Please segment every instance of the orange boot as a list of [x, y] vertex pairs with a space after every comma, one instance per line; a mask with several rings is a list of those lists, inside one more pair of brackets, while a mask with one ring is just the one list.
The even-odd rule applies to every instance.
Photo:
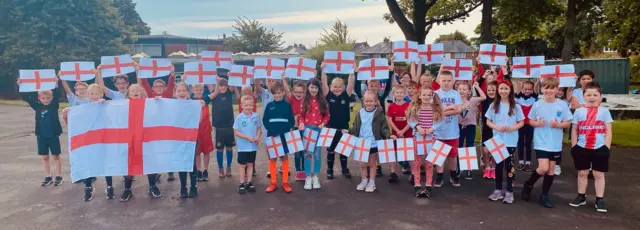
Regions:
[[276, 163], [277, 159], [271, 159], [269, 162], [269, 169], [271, 176], [271, 184], [266, 188], [266, 192], [269, 193], [270, 193], [276, 190], [277, 188], [276, 180], [277, 174], [276, 167], [277, 169]]

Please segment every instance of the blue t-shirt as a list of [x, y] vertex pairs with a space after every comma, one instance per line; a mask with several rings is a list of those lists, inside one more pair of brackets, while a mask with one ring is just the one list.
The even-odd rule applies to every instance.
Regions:
[[372, 111], [366, 111], [366, 109], [365, 108], [361, 108], [359, 112], [361, 124], [359, 132], [359, 137], [363, 139], [367, 139], [371, 141], [371, 146], [369, 147], [373, 148], [377, 147], [377, 145], [375, 137], [373, 133], [372, 125], [373, 121], [373, 118], [377, 109], [375, 109]]
[[[458, 118], [458, 114], [450, 116], [445, 116], [443, 120], [444, 124], [439, 128], [435, 131], [435, 135], [436, 139], [441, 140], [445, 140], [458, 139], [460, 130], [458, 125], [459, 123]], [[459, 92], [454, 90], [450, 90], [446, 91], [440, 89], [434, 92], [440, 97], [443, 107], [454, 105], [461, 105], [463, 104], [461, 96]]]
[[[241, 113], [236, 116], [233, 126], [233, 129], [239, 131], [246, 136], [253, 137], [253, 138], [257, 137], [257, 130], [262, 126], [259, 115], [254, 112], [250, 115], [246, 115], [245, 113]], [[236, 138], [237, 148], [237, 152], [246, 152], [257, 151], [258, 145], [257, 143], [248, 141], [247, 139], [241, 138]]]
[[585, 98], [584, 100], [583, 90], [580, 88], [574, 88], [572, 92], [572, 96], [577, 98], [578, 103], [582, 105], [586, 105], [587, 104]]
[[[520, 121], [524, 120], [524, 116], [522, 110], [519, 106], [515, 105], [515, 112], [513, 115], [509, 115], [509, 104], [500, 103], [499, 111], [496, 115], [494, 108], [494, 104], [491, 104], [485, 115], [486, 118], [491, 120], [496, 126], [505, 126], [510, 127], [516, 125]], [[499, 136], [503, 141], [506, 147], [517, 147], [518, 139], [519, 135], [517, 130], [510, 132], [501, 132], [494, 129], [493, 132], [493, 136]]]
[[118, 91], [110, 90], [109, 91], [107, 94], [107, 97], [111, 98], [113, 100], [121, 100], [126, 99], [125, 97], [125, 93], [122, 93]]
[[534, 103], [528, 115], [529, 120], [538, 120], [538, 116], [547, 123], [544, 127], [538, 127], [534, 128], [534, 137], [533, 139], [534, 149], [551, 152], [561, 152], [562, 150], [563, 129], [555, 128], [551, 128], [549, 124], [550, 121], [555, 120], [559, 123], [566, 121], [570, 121], [573, 117], [567, 103], [556, 98], [554, 103], [548, 103], [543, 100], [538, 101]]
[[91, 103], [90, 98], [86, 97], [87, 98], [80, 98], [75, 95], [76, 94], [70, 93], [66, 95], [68, 96], [67, 97], [69, 104], [70, 107], [80, 105]]

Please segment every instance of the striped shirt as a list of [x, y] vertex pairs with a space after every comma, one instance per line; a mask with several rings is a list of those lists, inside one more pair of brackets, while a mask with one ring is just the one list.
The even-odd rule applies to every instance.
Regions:
[[420, 109], [418, 113], [418, 125], [423, 128], [426, 129], [431, 128], [433, 124], [433, 111], [430, 109]]

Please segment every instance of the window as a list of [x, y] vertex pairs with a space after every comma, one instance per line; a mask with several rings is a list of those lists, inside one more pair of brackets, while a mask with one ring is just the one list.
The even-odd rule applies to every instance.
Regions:
[[608, 47], [604, 47], [603, 50], [604, 53], [607, 53], [616, 52], [616, 50]]
[[132, 54], [136, 54], [144, 52], [145, 53], [152, 57], [161, 57], [162, 55], [162, 50], [161, 45], [155, 44], [135, 44], [131, 45]]
[[451, 58], [451, 53], [445, 53], [444, 56], [444, 58]]
[[461, 59], [466, 58], [466, 53], [454, 53], [454, 58], [457, 59]]
[[207, 49], [207, 45], [203, 45], [189, 44], [188, 47], [188, 53], [200, 54], [202, 51], [206, 51]]

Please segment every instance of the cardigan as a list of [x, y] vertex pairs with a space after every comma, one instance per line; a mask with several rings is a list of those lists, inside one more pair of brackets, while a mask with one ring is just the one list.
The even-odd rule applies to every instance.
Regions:
[[[376, 140], [382, 140], [387, 138], [391, 135], [384, 112], [378, 108], [374, 114], [372, 128], [373, 134]], [[355, 118], [353, 125], [349, 131], [351, 135], [358, 137], [360, 133], [361, 123], [360, 113], [358, 112]]]

